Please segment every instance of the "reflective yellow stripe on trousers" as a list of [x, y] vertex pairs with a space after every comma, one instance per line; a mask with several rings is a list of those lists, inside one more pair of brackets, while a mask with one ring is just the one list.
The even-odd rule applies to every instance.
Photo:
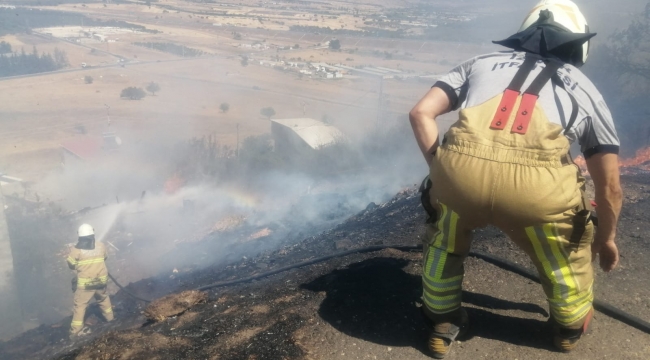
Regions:
[[590, 309], [593, 301], [593, 293], [591, 287], [579, 294], [578, 284], [569, 263], [569, 257], [561, 246], [556, 224], [545, 224], [541, 227], [526, 227], [526, 233], [533, 246], [537, 259], [541, 264], [546, 277], [551, 281], [553, 295], [549, 299], [550, 310], [555, 320], [562, 325], [568, 325], [584, 317]]
[[436, 224], [438, 232], [435, 234], [433, 244], [429, 246], [426, 257], [423, 272], [423, 298], [426, 305], [429, 310], [435, 313], [444, 314], [455, 310], [459, 308], [461, 304], [461, 289], [463, 278], [462, 274], [445, 279], [442, 278], [448, 254], [453, 252], [455, 248], [456, 234], [456, 228], [458, 220], [458, 214], [448, 209], [447, 205], [441, 204], [441, 216]]

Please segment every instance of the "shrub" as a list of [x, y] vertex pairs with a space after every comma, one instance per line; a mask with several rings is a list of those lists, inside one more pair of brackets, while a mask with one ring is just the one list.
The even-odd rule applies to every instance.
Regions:
[[272, 116], [273, 116], [276, 114], [275, 110], [271, 107], [265, 107], [267, 108], [263, 108], [260, 110], [260, 114], [266, 117], [270, 120]]
[[160, 87], [157, 83], [152, 82], [147, 85], [146, 90], [153, 94], [154, 95], [156, 94], [154, 93], [160, 91], [161, 88]]
[[145, 97], [146, 95], [145, 91], [143, 89], [134, 87], [129, 87], [122, 90], [121, 93], [120, 97], [123, 98], [127, 98], [131, 100], [139, 100]]

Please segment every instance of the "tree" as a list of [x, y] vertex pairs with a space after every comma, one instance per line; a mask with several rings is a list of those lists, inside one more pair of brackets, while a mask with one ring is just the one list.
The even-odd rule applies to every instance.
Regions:
[[243, 140], [239, 153], [240, 163], [244, 167], [257, 173], [261, 171], [277, 170], [283, 167], [283, 160], [279, 154], [274, 151], [272, 135], [267, 133], [262, 135], [248, 137]]
[[[647, 121], [647, 115], [650, 111], [650, 104], [647, 100], [650, 96], [650, 18], [644, 15], [640, 5], [638, 14], [624, 29], [616, 31], [609, 39], [605, 46], [596, 46], [590, 49], [589, 60], [583, 71], [589, 77], [602, 93], [612, 113], [616, 114], [616, 124], [621, 142], [621, 152], [624, 156], [632, 155], [637, 148], [650, 145], [650, 125]], [[603, 109], [604, 104], [601, 100], [597, 105], [599, 109]]]
[[129, 87], [124, 89], [123, 89], [120, 96], [122, 98], [128, 98], [131, 100], [139, 100], [145, 97], [146, 93], [143, 89], [134, 87]]
[[630, 25], [627, 29], [615, 32], [612, 36], [611, 41], [608, 47], [616, 65], [623, 73], [639, 80], [639, 76], [646, 79], [644, 81], [650, 80], [650, 18], [646, 17], [637, 17]]
[[4, 54], [11, 53], [12, 51], [12, 49], [11, 44], [8, 43], [4, 41], [1, 41], [0, 44], [0, 54]]
[[247, 65], [248, 67], [249, 61], [248, 63], [248, 58], [247, 56], [243, 56], [241, 62], [240, 62], [242, 66], [246, 67]]
[[147, 85], [146, 89], [147, 89], [151, 94], [155, 96], [155, 92], [161, 91], [159, 90], [161, 89], [160, 87], [157, 83], [151, 82]]
[[260, 114], [266, 117], [270, 120], [272, 116], [273, 116], [276, 114], [275, 110], [271, 107], [265, 107], [260, 110]]
[[340, 50], [341, 48], [340, 40], [336, 39], [332, 39], [329, 43], [329, 48], [333, 50]]
[[88, 76], [88, 75], [84, 77], [84, 82], [87, 84], [92, 84], [94, 79], [93, 78], [92, 76]]
[[59, 68], [65, 67], [69, 65], [69, 63], [66, 52], [55, 47], [54, 52], [54, 60], [56, 64]]
[[222, 113], [226, 113], [228, 112], [230, 107], [228, 103], [222, 103], [220, 106], [220, 111], [221, 109]]
[[0, 56], [0, 77], [5, 76], [21, 75], [44, 72], [53, 71], [64, 66], [56, 61], [49, 53], [39, 53], [35, 47], [34, 47], [31, 53], [26, 53], [24, 49], [21, 49], [20, 53], [14, 52], [7, 55]]

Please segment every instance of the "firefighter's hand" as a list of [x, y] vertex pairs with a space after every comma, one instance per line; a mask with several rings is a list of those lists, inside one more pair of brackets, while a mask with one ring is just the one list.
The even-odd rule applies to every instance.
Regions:
[[603, 242], [596, 240], [592, 245], [592, 260], [595, 260], [597, 253], [599, 256], [599, 260], [601, 268], [606, 272], [613, 270], [618, 265], [619, 259], [619, 253], [616, 245], [613, 240]]

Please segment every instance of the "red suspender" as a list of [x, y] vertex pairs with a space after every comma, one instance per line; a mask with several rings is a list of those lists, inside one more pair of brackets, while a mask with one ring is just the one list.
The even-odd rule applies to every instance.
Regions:
[[505, 127], [507, 122], [510, 117], [516, 101], [520, 93], [517, 91], [506, 89], [490, 127], [491, 129], [498, 130], [503, 130]]
[[535, 95], [524, 93], [520, 106], [511, 130], [514, 133], [525, 134], [527, 130], [539, 95]]
[[[546, 66], [523, 94], [516, 117], [511, 129], [511, 133], [526, 134], [541, 90], [546, 83], [554, 76], [562, 64], [556, 61], [546, 61]], [[520, 94], [520, 90], [531, 71], [534, 69], [537, 60], [528, 55], [508, 87], [504, 92], [503, 96], [492, 122], [490, 128], [494, 130], [503, 130], [507, 122], [511, 115], [517, 99]]]

